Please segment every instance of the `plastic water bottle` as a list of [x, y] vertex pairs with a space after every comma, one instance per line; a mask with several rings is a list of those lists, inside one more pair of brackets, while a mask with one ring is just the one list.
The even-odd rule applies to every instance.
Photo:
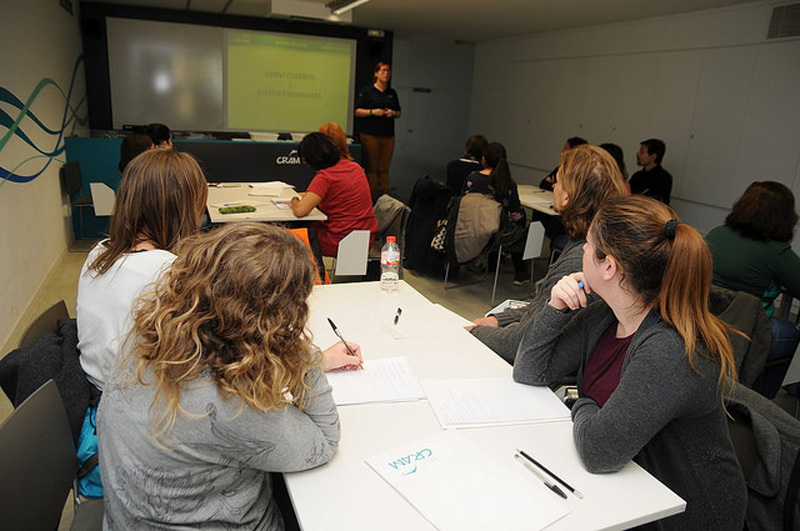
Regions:
[[383, 291], [396, 291], [399, 279], [400, 255], [400, 249], [396, 241], [396, 236], [387, 236], [386, 242], [382, 248], [381, 253], [381, 269], [380, 286]]

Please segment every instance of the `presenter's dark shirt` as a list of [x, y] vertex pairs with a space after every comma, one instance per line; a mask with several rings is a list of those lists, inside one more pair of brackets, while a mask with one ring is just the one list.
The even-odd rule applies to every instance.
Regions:
[[654, 198], [666, 204], [670, 203], [672, 184], [672, 177], [670, 173], [664, 170], [659, 164], [649, 171], [643, 169], [633, 174], [630, 180], [631, 194], [640, 194]]
[[[394, 89], [388, 88], [382, 92], [375, 87], [373, 83], [364, 87], [358, 92], [355, 102], [355, 109], [391, 109], [395, 111], [401, 111], [399, 99]], [[366, 134], [384, 137], [394, 137], [394, 118], [388, 118], [381, 116], [368, 116], [370, 117], [360, 118], [360, 132]]]
[[463, 158], [451, 161], [447, 164], [446, 170], [447, 178], [446, 182], [448, 187], [456, 194], [460, 194], [463, 188], [465, 178], [474, 171], [479, 171], [482, 167], [479, 161], [466, 158]]

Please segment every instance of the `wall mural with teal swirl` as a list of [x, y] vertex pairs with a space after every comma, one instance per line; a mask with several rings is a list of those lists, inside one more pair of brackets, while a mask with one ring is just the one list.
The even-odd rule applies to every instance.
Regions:
[[[73, 134], [77, 126], [85, 126], [87, 122], [86, 93], [80, 96], [74, 96], [76, 77], [83, 60], [82, 54], [77, 59], [72, 71], [69, 87], [66, 91], [53, 79], [44, 78], [38, 82], [29, 96], [23, 101], [4, 86], [0, 86], [0, 135], [0, 188], [8, 181], [19, 183], [27, 183], [39, 177], [54, 161], [64, 162], [63, 154], [65, 147], [64, 138]], [[60, 125], [54, 128], [46, 126], [36, 114], [36, 102], [38, 97], [48, 94], [44, 91], [57, 91], [65, 102]], [[5, 166], [3, 152], [14, 137], [22, 141], [29, 148], [29, 154], [10, 168]], [[23, 128], [23, 120], [26, 127], [36, 127], [45, 134], [45, 141], [37, 145], [30, 139], [31, 131]], [[6, 111], [10, 106], [10, 113]], [[74, 105], [73, 98], [77, 100]]]

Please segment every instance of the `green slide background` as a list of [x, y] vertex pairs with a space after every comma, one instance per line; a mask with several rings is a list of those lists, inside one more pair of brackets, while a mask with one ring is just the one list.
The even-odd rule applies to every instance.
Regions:
[[354, 42], [341, 39], [298, 38], [290, 36], [229, 30], [227, 53], [227, 125], [232, 129], [298, 132], [315, 131], [325, 122], [334, 121], [345, 127], [349, 117], [353, 56], [355, 48]]

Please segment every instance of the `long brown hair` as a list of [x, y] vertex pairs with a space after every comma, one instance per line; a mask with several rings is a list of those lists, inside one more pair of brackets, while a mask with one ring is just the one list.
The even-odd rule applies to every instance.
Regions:
[[[728, 333], [735, 330], [710, 313], [708, 304], [713, 268], [712, 258], [704, 239], [694, 228], [678, 221], [674, 211], [659, 201], [639, 195], [609, 199], [598, 211], [591, 226], [591, 236], [595, 245], [597, 259], [612, 256], [622, 269], [622, 277], [641, 298], [643, 304], [657, 308], [663, 320], [675, 328], [685, 342], [686, 353], [690, 366], [696, 370], [695, 358], [697, 354], [720, 363], [719, 384], [724, 393], [724, 384], [736, 382], [736, 370], [733, 352]], [[698, 343], [705, 345], [705, 350], [698, 348]]]
[[207, 200], [208, 190], [204, 174], [198, 163], [191, 155], [173, 150], [158, 149], [144, 152], [135, 158], [126, 166], [115, 202], [114, 213], [111, 220], [108, 245], [90, 265], [90, 269], [102, 275], [124, 254], [130, 252], [138, 242], [150, 239], [158, 249], [172, 250], [179, 240], [197, 231], [200, 219]]
[[311, 368], [320, 362], [320, 357], [312, 352], [310, 338], [305, 330], [308, 313], [307, 299], [313, 286], [316, 273], [307, 248], [287, 230], [268, 224], [244, 222], [227, 224], [211, 232], [198, 234], [182, 240], [176, 250], [178, 256], [152, 292], [144, 295], [137, 302], [133, 330], [129, 339], [136, 362], [138, 383], [157, 387], [150, 410], [155, 437], [166, 435], [180, 411], [179, 403], [182, 389], [207, 369], [221, 396], [241, 399], [242, 406], [264, 411], [283, 408], [291, 403], [302, 409], [311, 397], [307, 376]]
[[794, 228], [798, 220], [798, 216], [795, 210], [795, 199], [790, 189], [781, 183], [770, 181], [753, 182], [736, 202], [725, 220], [725, 225], [744, 236], [751, 239], [762, 241], [790, 242], [793, 238]]
[[594, 145], [585, 144], [576, 146], [562, 154], [556, 180], [569, 197], [568, 203], [560, 213], [566, 234], [572, 239], [576, 240], [585, 238], [591, 223], [597, 211], [607, 200], [627, 194], [624, 179], [615, 161], [608, 152]]
[[507, 198], [511, 189], [513, 181], [507, 159], [506, 149], [500, 142], [490, 142], [484, 151], [483, 156], [487, 167], [491, 169], [490, 177], [490, 181], [496, 197], [503, 199]]

